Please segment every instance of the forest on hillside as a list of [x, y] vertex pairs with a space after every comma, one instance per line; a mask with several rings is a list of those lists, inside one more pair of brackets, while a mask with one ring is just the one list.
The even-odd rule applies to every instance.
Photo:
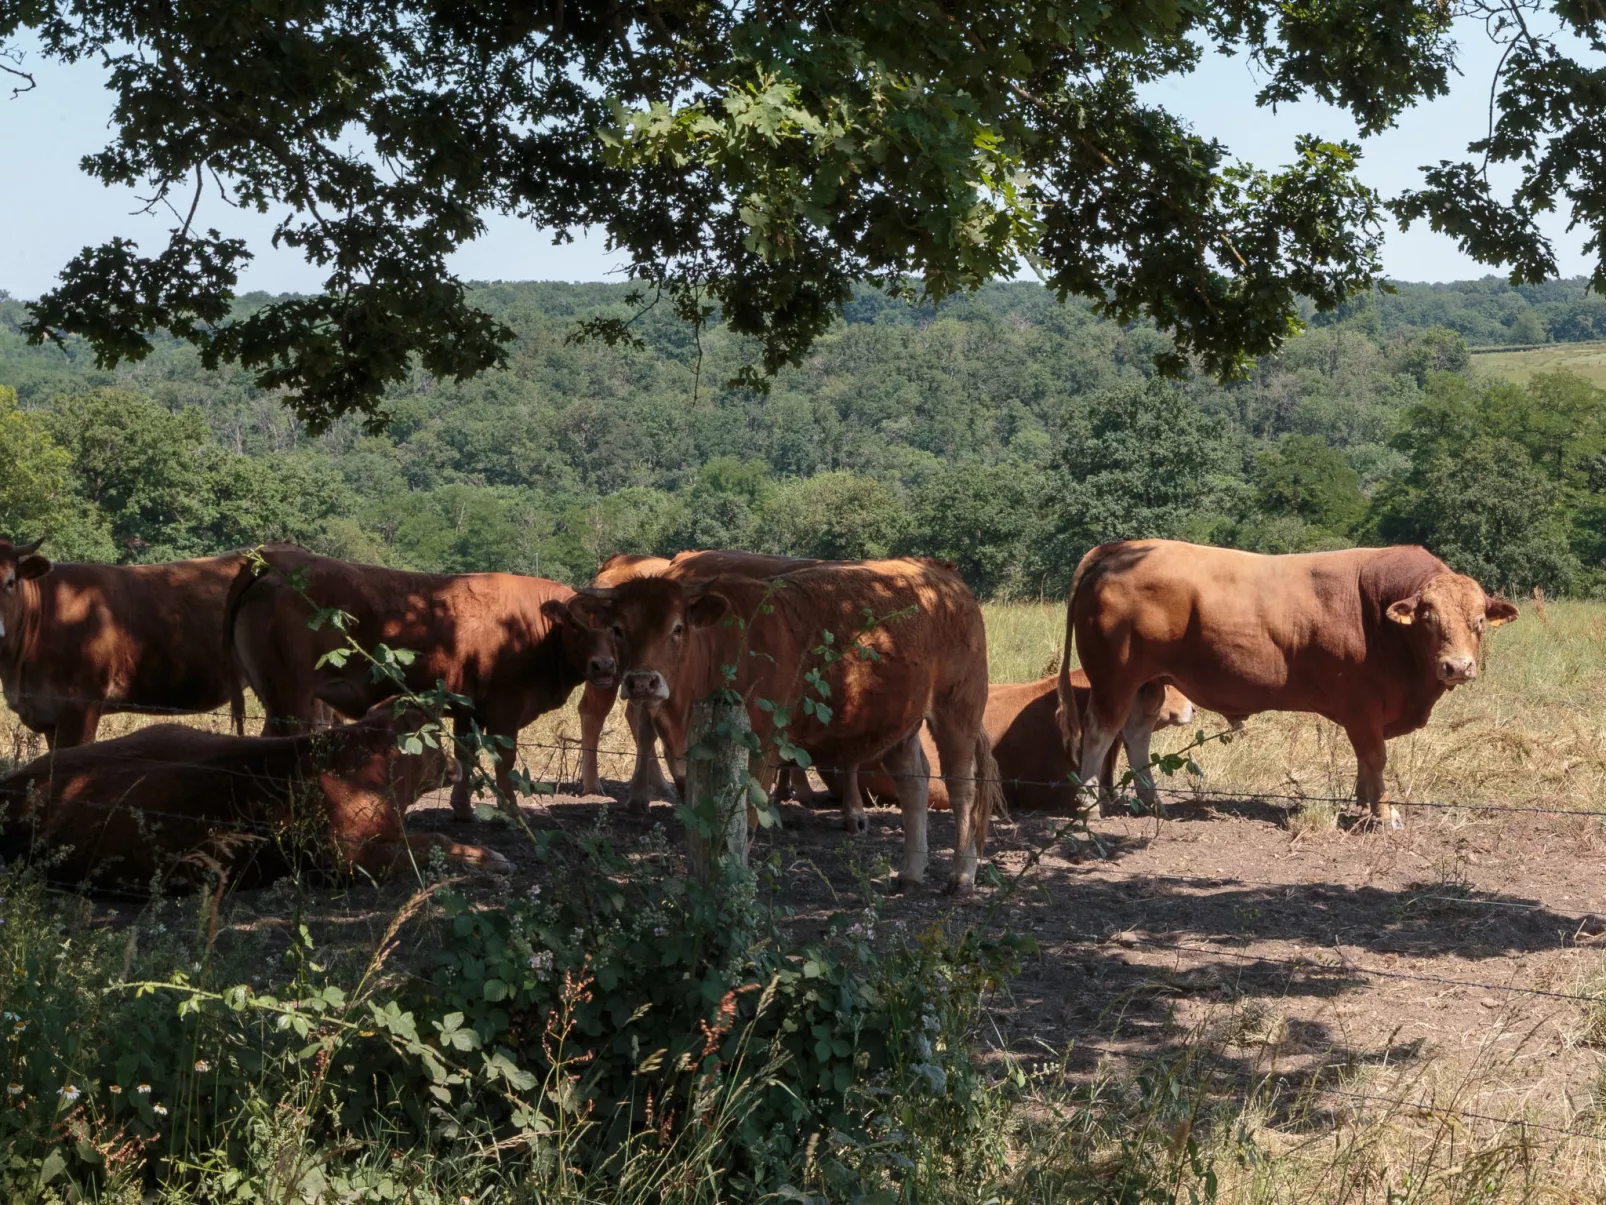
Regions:
[[1419, 541], [1495, 590], [1594, 593], [1606, 590], [1606, 392], [1567, 374], [1540, 375], [1521, 387], [1481, 376], [1468, 348], [1606, 338], [1606, 303], [1574, 280], [1517, 289], [1493, 278], [1451, 285], [1401, 285], [1312, 318], [1310, 329], [1237, 383], [1159, 377], [1153, 363], [1170, 343], [1151, 328], [1107, 323], [1029, 283], [1000, 284], [934, 312], [866, 292], [801, 366], [783, 371], [766, 394], [727, 385], [752, 351], [716, 324], [699, 335], [661, 307], [634, 322], [638, 347], [576, 342], [583, 319], [631, 316], [627, 285], [499, 284], [475, 287], [475, 301], [519, 332], [504, 368], [458, 384], [416, 373], [390, 396], [383, 430], [344, 420], [315, 435], [239, 371], [206, 372], [188, 347], [167, 341], [144, 362], [102, 372], [82, 346], [27, 347], [17, 331], [24, 307], [0, 293], [0, 534], [45, 539], [55, 558], [148, 561], [199, 555], [271, 539], [291, 539], [344, 558], [438, 571], [502, 569], [579, 582], [609, 553], [723, 545], [833, 558], [917, 552], [955, 559], [977, 592], [998, 597], [1058, 596], [1084, 550], [1106, 539], [1160, 534], [1277, 553], [1361, 543]]

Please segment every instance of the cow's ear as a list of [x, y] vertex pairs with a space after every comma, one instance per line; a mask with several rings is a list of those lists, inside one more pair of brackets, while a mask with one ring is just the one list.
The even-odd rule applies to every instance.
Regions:
[[1490, 599], [1486, 601], [1485, 616], [1490, 627], [1495, 627], [1517, 620], [1519, 616], [1519, 612], [1516, 606], [1506, 601]]
[[558, 622], [567, 621], [577, 626], [600, 628], [606, 626], [608, 605], [612, 592], [601, 590], [578, 591], [565, 601], [550, 600], [542, 605], [543, 613]]
[[1387, 609], [1386, 614], [1389, 620], [1407, 627], [1414, 622], [1415, 614], [1419, 600], [1419, 596], [1413, 596], [1392, 603]]
[[693, 627], [707, 627], [722, 620], [730, 609], [728, 599], [720, 593], [709, 591], [699, 595], [690, 602], [687, 609], [688, 619]]
[[540, 609], [543, 615], [553, 623], [559, 625], [576, 625], [577, 621], [564, 602], [556, 599], [548, 599], [542, 603]]
[[37, 579], [49, 573], [53, 567], [52, 562], [43, 556], [29, 556], [21, 561], [18, 567], [18, 576], [23, 579]]

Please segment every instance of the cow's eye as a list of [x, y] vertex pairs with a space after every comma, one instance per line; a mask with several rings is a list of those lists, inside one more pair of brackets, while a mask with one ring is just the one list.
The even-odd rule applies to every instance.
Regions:
[[683, 625], [681, 622], [677, 622], [674, 626], [672, 634], [677, 637], [681, 636], [683, 632]]
[[622, 640], [624, 636], [624, 631], [621, 624], [614, 624], [611, 630], [612, 634], [616, 640]]

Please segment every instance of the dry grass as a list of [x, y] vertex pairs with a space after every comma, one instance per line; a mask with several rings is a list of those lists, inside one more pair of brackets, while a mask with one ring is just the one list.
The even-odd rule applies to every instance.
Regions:
[[1477, 353], [1472, 361], [1476, 367], [1494, 376], [1524, 385], [1537, 373], [1565, 371], [1581, 376], [1598, 386], [1606, 387], [1606, 342], [1573, 343], [1521, 351]]

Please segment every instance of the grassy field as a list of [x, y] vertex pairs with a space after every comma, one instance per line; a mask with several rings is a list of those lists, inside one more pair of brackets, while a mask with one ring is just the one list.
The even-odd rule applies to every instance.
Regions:
[[1489, 374], [1523, 385], [1536, 373], [1567, 371], [1583, 377], [1600, 387], [1606, 387], [1606, 341], [1575, 344], [1565, 344], [1520, 351], [1481, 352], [1474, 355], [1474, 366]]
[[[1606, 913], [1589, 871], [1606, 848], [1600, 820], [1574, 817], [1547, 829], [1531, 813], [1409, 812], [1404, 836], [1348, 834], [1335, 807], [1280, 799], [1350, 794], [1355, 763], [1341, 731], [1309, 716], [1259, 715], [1234, 742], [1198, 751], [1203, 780], [1174, 782], [1181, 795], [1246, 790], [1280, 798], [1274, 806], [1232, 814], [1182, 804], [1169, 822], [1131, 818], [1094, 822], [1104, 859], [1056, 844], [1052, 816], [1001, 829], [994, 865], [1020, 882], [956, 909], [930, 895], [880, 901], [863, 894], [870, 864], [897, 845], [896, 814], [878, 813], [874, 836], [858, 843], [795, 807], [766, 847], [777, 854], [792, 920], [812, 932], [879, 914], [880, 962], [894, 949], [938, 950], [938, 932], [1013, 931], [1042, 944], [1020, 979], [968, 998], [969, 1037], [978, 1069], [959, 1117], [929, 1095], [899, 1099], [897, 1131], [939, 1148], [945, 1126], [977, 1145], [900, 1172], [886, 1135], [851, 1164], [866, 1181], [815, 1176], [794, 1196], [745, 1198], [718, 1188], [713, 1147], [675, 1148], [614, 1181], [569, 1174], [563, 1138], [475, 1147], [459, 1137], [424, 1152], [348, 1128], [316, 1103], [323, 1063], [296, 1063], [293, 1048], [253, 1085], [250, 1117], [158, 1190], [133, 1175], [125, 1134], [84, 1132], [126, 1164], [99, 1189], [100, 1200], [187, 1200], [182, 1184], [241, 1185], [262, 1200], [319, 1202], [702, 1201], [753, 1199], [1059, 1202], [1408, 1202], [1439, 1205], [1606, 1200], [1606, 1002], [1606, 964], [1557, 901]], [[141, 910], [39, 895], [13, 872], [0, 886], [6, 901], [0, 951], [26, 974], [0, 987], [0, 1002], [26, 1024], [57, 1026], [65, 1046], [126, 980], [232, 976], [265, 986], [292, 957], [371, 1000], [403, 987], [443, 933], [413, 885], [245, 893], [223, 903], [180, 899]], [[1443, 699], [1426, 729], [1390, 744], [1389, 786], [1397, 799], [1606, 813], [1606, 606], [1587, 603], [1531, 605], [1487, 643], [1481, 680]], [[1038, 604], [986, 607], [993, 680], [1028, 681], [1053, 671], [1063, 637], [1063, 608]], [[526, 731], [525, 759], [534, 778], [565, 781], [575, 772], [578, 718], [570, 706]], [[506, 826], [482, 826], [521, 867], [514, 881], [463, 888], [483, 916], [552, 887], [545, 861], [516, 856], [525, 838]], [[1340, 908], [1349, 955], [1407, 975], [1363, 988], [1277, 968], [1333, 961], [1317, 933]], [[531, 814], [633, 847], [661, 839], [604, 817], [593, 802], [563, 801]], [[56, 984], [71, 966], [77, 993], [54, 1013], [17, 1003], [27, 974]], [[1466, 980], [1545, 987], [1563, 997], [1534, 1001], [1442, 986]], [[626, 778], [625, 735], [616, 722], [605, 735], [604, 777]], [[1523, 938], [1492, 929], [1478, 902], [1496, 898], [1528, 928]], [[27, 757], [39, 749], [0, 711], [0, 756]], [[1210, 959], [1141, 946], [1148, 939], [1212, 943]], [[12, 1200], [62, 1202], [79, 1198], [44, 1179]], [[314, 1027], [304, 1051], [347, 1049], [338, 1029]], [[469, 1121], [437, 1108], [439, 1134]], [[103, 737], [148, 722], [114, 716]], [[1193, 736], [1173, 730], [1157, 746], [1174, 750]], [[1504, 842], [1520, 848], [1522, 864], [1496, 859]], [[49, 1134], [67, 1134], [76, 1111], [63, 1113]], [[418, 822], [444, 823], [438, 805]], [[625, 863], [606, 873], [628, 885]], [[130, 1049], [151, 1043], [130, 1028]], [[1029, 849], [1056, 851], [1033, 865]], [[192, 722], [223, 728], [219, 714]]]

